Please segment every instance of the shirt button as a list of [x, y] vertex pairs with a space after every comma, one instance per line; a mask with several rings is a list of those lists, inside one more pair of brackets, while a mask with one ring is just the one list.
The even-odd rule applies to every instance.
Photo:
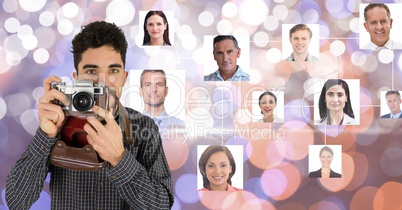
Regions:
[[41, 148], [43, 151], [46, 147], [44, 144], [41, 144]]
[[112, 175], [111, 177], [112, 179], [116, 179], [118, 177], [116, 175]]

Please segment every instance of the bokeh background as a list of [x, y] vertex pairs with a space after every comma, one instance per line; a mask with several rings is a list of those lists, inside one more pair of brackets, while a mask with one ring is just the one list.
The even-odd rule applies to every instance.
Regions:
[[[153, 0], [131, 1], [78, 0], [73, 2], [62, 0], [4, 0], [0, 6], [0, 209], [7, 209], [4, 197], [6, 175], [29, 143], [38, 125], [36, 105], [43, 93], [42, 80], [50, 75], [55, 74], [69, 81], [73, 67], [73, 60], [70, 51], [72, 37], [80, 30], [80, 26], [96, 20], [104, 20], [116, 23], [124, 30], [129, 44], [126, 70], [157, 68], [185, 70], [185, 96], [171, 99], [185, 104], [186, 129], [163, 133], [163, 144], [173, 177], [175, 194], [174, 209], [369, 209], [402, 209], [402, 179], [402, 121], [380, 119], [380, 91], [402, 90], [402, 60], [401, 51], [371, 51], [358, 49], [361, 27], [359, 10], [360, 4], [369, 1], [329, 0], [318, 1], [306, 0], [234, 0], [230, 1], [218, 0]], [[197, 192], [197, 146], [210, 144], [243, 145], [243, 166], [243, 192]], [[204, 50], [204, 35], [230, 34], [249, 37], [251, 82], [203, 82], [204, 58], [212, 52]], [[314, 126], [314, 107], [315, 81], [329, 78], [360, 79], [360, 98], [352, 99], [360, 101], [360, 126]], [[319, 62], [299, 63], [282, 61], [282, 24], [294, 24], [298, 23], [319, 24]], [[168, 23], [174, 28], [174, 47], [141, 47], [139, 12], [152, 9], [174, 12], [174, 20]], [[308, 179], [308, 145], [325, 145], [342, 145], [342, 179]], [[265, 90], [284, 91], [284, 125], [276, 125], [252, 123], [252, 105], [259, 102], [252, 99], [252, 92]], [[47, 178], [40, 199], [31, 209], [49, 209], [50, 199]], [[134, 94], [129, 80], [121, 101], [129, 105], [130, 94]], [[395, 25], [402, 24], [402, 19], [395, 19], [391, 37], [397, 36]], [[400, 0], [381, 2], [400, 5]]]

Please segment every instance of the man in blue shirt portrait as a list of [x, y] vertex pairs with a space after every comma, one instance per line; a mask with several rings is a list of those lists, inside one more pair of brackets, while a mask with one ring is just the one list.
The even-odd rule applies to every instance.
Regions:
[[237, 63], [237, 59], [240, 58], [241, 50], [235, 37], [231, 35], [219, 35], [214, 38], [213, 43], [213, 51], [214, 59], [219, 67], [216, 71], [208, 75], [204, 75], [204, 81], [249, 81], [250, 79], [249, 74], [245, 73]]
[[381, 116], [381, 118], [389, 118], [393, 119], [402, 118], [400, 106], [401, 102], [401, 96], [399, 92], [400, 91], [387, 91], [385, 96], [387, 104], [391, 112], [391, 113]]

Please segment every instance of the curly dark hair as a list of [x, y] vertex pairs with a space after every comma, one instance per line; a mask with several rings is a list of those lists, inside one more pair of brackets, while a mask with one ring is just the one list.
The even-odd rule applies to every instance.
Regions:
[[112, 47], [116, 52], [120, 53], [124, 66], [128, 44], [125, 37], [124, 32], [113, 23], [109, 23], [104, 21], [96, 21], [82, 27], [82, 31], [75, 36], [72, 41], [72, 51], [74, 59], [74, 67], [78, 72], [78, 65], [82, 59], [82, 54], [89, 48], [98, 48], [106, 45]]

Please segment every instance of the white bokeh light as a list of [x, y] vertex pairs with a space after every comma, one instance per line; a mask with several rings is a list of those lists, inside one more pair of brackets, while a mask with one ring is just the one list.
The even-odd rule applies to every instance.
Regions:
[[305, 20], [309, 23], [316, 23], [319, 19], [319, 15], [317, 11], [313, 9], [307, 9], [303, 14], [303, 20]]
[[263, 24], [265, 29], [266, 28], [269, 31], [274, 31], [278, 28], [279, 24], [279, 21], [277, 17], [273, 16], [268, 16], [266, 20], [265, 20]]
[[256, 69], [250, 69], [250, 79], [249, 83], [252, 84], [257, 84], [261, 82], [262, 78], [261, 71]]
[[19, 0], [19, 4], [22, 9], [28, 12], [36, 12], [43, 8], [46, 4], [46, 0]]
[[351, 57], [351, 61], [354, 65], [358, 66], [362, 66], [366, 61], [366, 56], [363, 52], [359, 51], [355, 51], [357, 52], [352, 53]]
[[38, 40], [35, 35], [30, 34], [32, 35], [27, 35], [23, 37], [22, 42], [23, 47], [28, 50], [32, 50], [36, 48], [38, 44]]
[[6, 12], [11, 13], [15, 12], [18, 8], [18, 4], [17, 1], [13, 0], [4, 0], [3, 3], [3, 8]]
[[201, 13], [198, 17], [198, 21], [202, 26], [207, 27], [212, 25], [214, 21], [214, 17], [212, 13], [208, 11], [205, 11]]
[[12, 18], [8, 18], [4, 23], [4, 27], [6, 31], [10, 33], [14, 33], [17, 32], [20, 27], [20, 22], [17, 18], [11, 17]]
[[135, 8], [133, 4], [129, 1], [125, 0], [117, 0], [113, 1], [107, 6], [106, 13], [107, 18], [105, 19], [109, 22], [113, 22], [118, 26], [123, 26], [128, 24], [134, 19], [135, 13]]
[[181, 25], [180, 28], [179, 26], [176, 34], [178, 37], [178, 38], [182, 40], [185, 37], [192, 34], [192, 28], [188, 25]]
[[36, 117], [36, 111], [33, 109], [29, 109], [21, 114], [20, 119], [21, 124], [23, 127], [29, 134], [34, 135], [35, 135], [37, 128], [39, 125], [39, 123]]
[[48, 51], [46, 49], [42, 48], [35, 50], [34, 55], [33, 53], [33, 57], [36, 63], [41, 64], [42, 64], [46, 63], [49, 59], [50, 56]]
[[225, 3], [222, 7], [222, 14], [223, 16], [228, 18], [232, 18], [236, 16], [238, 12], [238, 9], [236, 4], [232, 2], [229, 2]]
[[222, 20], [218, 22], [216, 28], [217, 26], [217, 31], [221, 34], [231, 34], [229, 33], [233, 30], [233, 26], [231, 21], [227, 20]]
[[349, 23], [349, 28], [352, 32], [357, 33], [359, 33], [360, 28], [359, 25], [359, 18], [352, 18]]
[[278, 5], [274, 7], [273, 11], [273, 15], [278, 18], [278, 19], [283, 20], [288, 17], [289, 12], [288, 8], [284, 5]]
[[197, 41], [196, 37], [192, 34], [189, 34], [187, 35], [182, 38], [183, 48], [187, 50], [192, 50], [196, 47], [197, 43]]
[[31, 35], [33, 34], [33, 30], [31, 26], [27, 25], [24, 25], [20, 26], [17, 32], [18, 37], [21, 39], [22, 39], [26, 36]]
[[392, 50], [384, 49], [382, 49], [378, 54], [378, 58], [381, 63], [387, 64], [392, 62], [394, 58], [394, 54]]
[[53, 13], [48, 11], [45, 11], [41, 13], [39, 17], [39, 21], [42, 26], [50, 26], [54, 23], [55, 19], [55, 17]]
[[344, 42], [340, 41], [341, 40], [337, 40], [332, 43], [331, 43], [330, 47], [330, 51], [333, 55], [338, 56], [342, 55], [345, 51], [346, 50], [346, 46], [345, 46]]
[[58, 24], [57, 29], [59, 33], [63, 35], [67, 35], [73, 32], [74, 28], [73, 24], [70, 20], [64, 19], [65, 20], [61, 20]]
[[273, 48], [269, 49], [266, 53], [266, 59], [271, 63], [276, 63], [280, 62], [282, 58], [281, 57], [281, 51], [279, 49], [275, 48]]
[[262, 31], [258, 31], [260, 32], [255, 33], [253, 38], [254, 42], [255, 45], [259, 47], [265, 47], [269, 42], [269, 37], [267, 33]]
[[263, 1], [259, 0], [256, 0], [252, 1], [243, 1], [243, 2], [240, 6], [239, 13], [241, 18], [243, 22], [249, 25], [255, 26], [260, 24], [263, 23], [268, 15], [268, 8], [267, 4]]
[[0, 120], [4, 117], [7, 110], [7, 106], [4, 100], [0, 97]]
[[69, 2], [65, 4], [62, 8], [62, 12], [64, 16], [68, 18], [72, 18], [76, 16], [77, 15], [79, 10], [78, 6], [74, 3], [73, 2]]
[[18, 52], [12, 51], [13, 52], [8, 52], [6, 56], [7, 65], [8, 64], [12, 66], [16, 66], [20, 64], [22, 58], [20, 54]]

